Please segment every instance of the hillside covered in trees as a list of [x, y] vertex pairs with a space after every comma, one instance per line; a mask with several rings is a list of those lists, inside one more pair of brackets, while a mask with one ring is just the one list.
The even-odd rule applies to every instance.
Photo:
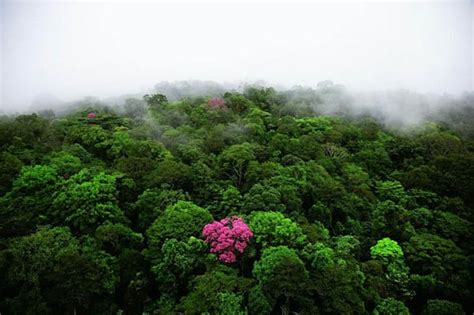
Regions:
[[[309, 314], [471, 314], [474, 310], [474, 145], [472, 97], [467, 96], [464, 104], [438, 111], [412, 128], [398, 128], [376, 113], [343, 107], [347, 100], [331, 86], [315, 94], [310, 91], [278, 92], [271, 88], [248, 88], [244, 91], [175, 99], [159, 94], [127, 99], [119, 108], [86, 101], [58, 116], [48, 110], [33, 114], [0, 117], [0, 314]], [[327, 96], [342, 106], [328, 108], [321, 105]]]

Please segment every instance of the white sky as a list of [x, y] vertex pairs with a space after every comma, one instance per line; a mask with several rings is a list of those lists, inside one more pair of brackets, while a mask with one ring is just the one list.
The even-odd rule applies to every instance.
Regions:
[[469, 1], [376, 2], [340, 1], [324, 2], [242, 1], [238, 4], [229, 2], [154, 1], [88, 2], [45, 1], [25, 2], [0, 0], [1, 88], [1, 109], [13, 109], [26, 108], [37, 95], [51, 94], [63, 100], [69, 100], [88, 95], [104, 97], [136, 92], [150, 88], [157, 82], [194, 79], [237, 82], [263, 80], [269, 83], [291, 86], [296, 84], [313, 86], [323, 80], [332, 80], [354, 90], [372, 90], [406, 88], [421, 92], [458, 93], [473, 89], [473, 3]]

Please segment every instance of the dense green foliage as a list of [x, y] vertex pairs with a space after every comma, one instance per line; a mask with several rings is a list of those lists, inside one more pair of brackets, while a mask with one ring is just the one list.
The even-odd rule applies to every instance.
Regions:
[[[122, 107], [112, 108], [92, 102], [59, 117], [32, 114], [0, 118], [0, 310], [1, 314], [240, 314], [471, 314], [474, 310], [474, 234], [474, 139], [470, 127], [429, 121], [409, 131], [389, 128], [373, 117], [343, 114], [323, 115], [316, 107], [269, 88], [248, 88], [244, 93], [230, 92], [211, 104], [206, 97], [185, 98], [170, 102], [163, 94], [148, 95], [142, 100], [129, 98]], [[207, 223], [236, 215], [245, 220], [254, 235], [244, 253], [232, 265], [221, 262], [210, 251], [200, 232]], [[447, 111], [446, 123], [462, 114]], [[87, 118], [88, 112], [96, 112], [96, 118]]]

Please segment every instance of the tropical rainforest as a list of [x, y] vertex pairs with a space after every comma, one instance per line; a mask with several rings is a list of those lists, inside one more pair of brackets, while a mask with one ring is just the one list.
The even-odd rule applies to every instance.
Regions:
[[312, 93], [283, 92], [267, 87], [249, 87], [241, 91], [173, 99], [159, 93], [126, 99], [120, 107], [86, 100], [59, 114], [50, 111], [0, 116], [0, 314], [218, 314], [222, 315], [267, 314], [425, 314], [471, 314], [474, 310], [474, 244], [473, 240], [474, 202], [474, 96], [468, 96], [461, 105], [441, 110], [413, 127], [392, 126], [372, 112], [353, 112], [342, 107], [329, 113], [317, 104], [322, 94], [337, 93], [331, 85]]

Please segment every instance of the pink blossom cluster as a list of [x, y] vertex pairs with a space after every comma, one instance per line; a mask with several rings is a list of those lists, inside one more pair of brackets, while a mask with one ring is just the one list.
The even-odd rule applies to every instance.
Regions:
[[221, 98], [217, 97], [213, 97], [208, 101], [208, 105], [212, 107], [224, 107], [225, 103], [225, 101]]
[[206, 225], [202, 230], [202, 234], [205, 238], [206, 243], [210, 244], [211, 247], [210, 252], [217, 254], [220, 261], [227, 263], [232, 263], [236, 261], [238, 253], [242, 254], [248, 245], [249, 241], [253, 234], [249, 227], [241, 218], [235, 216], [230, 218], [226, 218], [219, 221], [215, 221]]

